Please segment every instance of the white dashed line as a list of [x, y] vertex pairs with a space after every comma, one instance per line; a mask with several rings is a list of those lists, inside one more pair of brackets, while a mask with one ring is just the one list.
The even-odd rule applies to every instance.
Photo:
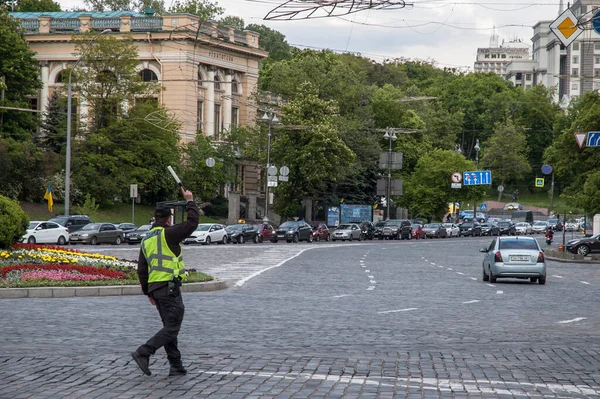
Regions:
[[450, 268], [447, 268], [447, 270], [452, 271], [454, 269]]
[[478, 300], [473, 300], [469, 301], [463, 302], [463, 304], [467, 304], [476, 303], [480, 301]]
[[498, 290], [497, 289], [496, 294], [503, 294], [503, 291], [502, 290]]
[[561, 321], [557, 322], [559, 324], [565, 324], [575, 322], [581, 321], [586, 319], [588, 318], [583, 317], [579, 317], [574, 319]]
[[590, 285], [590, 283], [585, 281], [579, 281], [583, 284]]
[[379, 314], [396, 313], [401, 312], [405, 312], [409, 311], [418, 310], [418, 308], [405, 308], [407, 309], [392, 310], [386, 311], [382, 311], [376, 312]]
[[563, 278], [563, 276], [557, 275], [552, 275], [552, 277], [559, 278]]
[[369, 290], [374, 290], [375, 288], [375, 286], [370, 286], [366, 289]]
[[437, 263], [431, 262], [430, 263], [430, 264], [435, 266], [436, 264]]
[[338, 295], [332, 297], [334, 298], [341, 298], [346, 297], [351, 295], [349, 294], [341, 294], [343, 295]]
[[437, 266], [440, 268], [443, 268], [443, 266], [441, 265]]
[[464, 273], [460, 272], [455, 272], [459, 275], [464, 275]]
[[372, 284], [376, 284], [378, 283], [374, 280], [370, 280], [370, 283]]
[[491, 284], [489, 284], [489, 283], [485, 285], [492, 287], [497, 287], [495, 285]]
[[471, 280], [476, 281], [477, 281], [477, 278], [471, 277], [470, 278]]
[[368, 277], [368, 278], [372, 279], [375, 277], [371, 275], [370, 275], [366, 277]]
[[370, 273], [370, 270], [368, 269], [366, 269], [365, 272]]

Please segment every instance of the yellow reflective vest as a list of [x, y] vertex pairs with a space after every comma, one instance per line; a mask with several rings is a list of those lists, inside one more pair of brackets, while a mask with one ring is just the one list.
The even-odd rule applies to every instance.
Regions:
[[141, 242], [142, 251], [148, 263], [149, 273], [148, 282], [150, 283], [170, 281], [173, 276], [185, 278], [184, 271], [184, 264], [181, 254], [176, 257], [169, 247], [166, 241], [163, 227], [154, 227]]

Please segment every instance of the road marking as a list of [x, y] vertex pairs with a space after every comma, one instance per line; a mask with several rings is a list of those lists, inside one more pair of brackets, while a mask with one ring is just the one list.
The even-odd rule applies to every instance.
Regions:
[[367, 266], [363, 264], [363, 265], [360, 266], [364, 268]]
[[588, 318], [583, 317], [579, 317], [574, 319], [561, 321], [557, 322], [559, 324], [565, 324], [575, 322], [581, 321], [586, 319]]
[[459, 275], [464, 275], [464, 273], [460, 272], [455, 272]]
[[385, 314], [392, 313], [405, 312], [409, 311], [418, 310], [418, 308], [405, 308], [407, 309], [392, 310], [386, 311], [382, 311], [376, 312], [379, 314]]
[[370, 286], [366, 289], [369, 290], [374, 290], [375, 288], [375, 286]]
[[463, 302], [463, 304], [468, 304], [480, 302], [479, 300], [473, 300], [469, 301]]
[[365, 272], [370, 273], [370, 270], [366, 269]]
[[585, 281], [581, 281], [582, 284], [590, 285], [590, 283]]
[[334, 298], [341, 298], [346, 297], [351, 295], [349, 294], [341, 294], [343, 295], [338, 295], [332, 297]]
[[441, 265], [437, 266], [440, 268], [443, 268], [443, 266]]
[[476, 281], [477, 281], [477, 278], [471, 277], [470, 278], [471, 280]]
[[372, 284], [376, 284], [378, 283], [374, 280], [370, 280], [370, 283]]
[[447, 268], [447, 270], [452, 271], [454, 269], [450, 268]]
[[503, 294], [503, 291], [502, 290], [498, 290], [497, 289], [496, 294]]
[[374, 277], [375, 276], [369, 275], [368, 278], [373, 279]]
[[435, 266], [436, 264], [437, 263], [431, 262], [430, 263], [430, 264]]
[[489, 283], [485, 285], [492, 287], [497, 287], [495, 285], [491, 284], [489, 284]]
[[246, 282], [255, 277], [265, 272], [283, 265], [289, 261], [298, 257], [304, 252], [313, 248], [307, 248], [300, 251], [296, 254], [282, 261], [275, 265], [259, 270], [256, 272], [236, 282], [235, 285], [236, 287], [240, 287], [244, 285], [245, 283]]
[[559, 278], [563, 278], [563, 276], [557, 275], [552, 275], [552, 277]]

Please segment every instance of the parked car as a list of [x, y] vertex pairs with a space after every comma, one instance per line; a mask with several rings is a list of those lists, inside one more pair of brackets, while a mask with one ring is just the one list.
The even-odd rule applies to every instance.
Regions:
[[488, 248], [481, 248], [480, 251], [485, 254], [482, 264], [483, 268], [483, 281], [488, 281], [494, 284], [498, 278], [513, 278], [528, 279], [532, 282], [546, 283], [546, 264], [544, 254], [537, 241], [532, 237], [498, 237], [493, 240]]
[[563, 229], [563, 223], [557, 218], [549, 218], [547, 222], [549, 226], [551, 226], [554, 231], [562, 231]]
[[459, 237], [460, 235], [460, 229], [457, 224], [451, 223], [442, 223], [443, 227], [445, 228], [447, 232], [447, 236], [451, 238], [452, 237]]
[[505, 204], [503, 208], [503, 210], [511, 210], [509, 211], [523, 210], [523, 208], [521, 204], [514, 202], [510, 202], [506, 204]]
[[532, 233], [537, 234], [543, 234], [547, 231], [548, 227], [549, 226], [547, 222], [543, 221], [537, 221], [533, 223], [532, 228]]
[[412, 227], [412, 238], [417, 239], [422, 239], [426, 238], [425, 232], [423, 229], [423, 225], [422, 225], [418, 223], [413, 223], [411, 227]]
[[358, 224], [361, 230], [363, 237], [363, 239], [367, 239], [371, 240], [374, 238], [374, 234], [375, 228], [373, 223], [368, 221], [353, 221], [349, 223], [353, 223]]
[[499, 229], [497, 225], [493, 223], [487, 222], [486, 223], [482, 223], [480, 226], [481, 230], [481, 234], [485, 236], [498, 236], [499, 234]]
[[226, 244], [229, 240], [229, 236], [224, 226], [220, 224], [203, 223], [198, 225], [195, 231], [189, 236], [184, 239], [183, 243], [187, 245], [188, 244], [197, 244], [209, 245], [213, 242], [217, 242], [219, 244]]
[[345, 223], [340, 225], [332, 232], [332, 241], [340, 240], [345, 241], [347, 240], [352, 241], [355, 239], [362, 240], [362, 233], [359, 225], [354, 223]]
[[318, 241], [324, 240], [326, 241], [330, 241], [331, 237], [329, 229], [325, 223], [319, 223], [312, 226], [313, 230], [312, 232], [313, 238], [313, 240]]
[[522, 235], [533, 234], [532, 228], [531, 224], [530, 224], [526, 222], [519, 222], [515, 224], [516, 235]]
[[516, 235], [516, 231], [515, 224], [514, 224], [510, 221], [500, 221], [496, 223], [496, 225], [499, 230], [499, 235]]
[[46, 243], [62, 245], [68, 244], [69, 236], [69, 230], [65, 227], [57, 223], [49, 221], [31, 221], [25, 233], [19, 242], [25, 242], [28, 244], [37, 244]]
[[271, 224], [267, 223], [264, 223], [260, 224], [255, 224], [254, 226], [257, 230], [259, 238], [259, 242], [268, 241], [270, 240], [275, 230], [273, 226]]
[[579, 227], [579, 223], [578, 222], [574, 220], [570, 220], [565, 223], [565, 230], [570, 232], [571, 231], [578, 231]]
[[434, 238], [443, 238], [447, 237], [447, 232], [444, 226], [440, 223], [431, 223], [429, 224], [425, 224], [423, 227], [426, 237], [431, 239]]
[[589, 237], [580, 238], [568, 241], [566, 245], [566, 250], [570, 252], [579, 254], [585, 256], [593, 252], [600, 252], [600, 233]]
[[146, 236], [153, 226], [150, 224], [146, 224], [139, 227], [133, 231], [124, 234], [124, 241], [128, 243], [129, 245], [133, 245], [137, 243], [141, 243], [141, 242]]
[[129, 233], [135, 230], [136, 230], [137, 226], [135, 224], [131, 223], [113, 223], [117, 229], [121, 230], [125, 234]]
[[84, 226], [75, 232], [70, 234], [69, 240], [71, 244], [83, 243], [88, 244], [95, 245], [103, 243], [109, 243], [117, 245], [120, 245], [123, 240], [124, 235], [122, 231], [118, 229], [111, 223], [89, 223]]
[[393, 219], [385, 222], [385, 224], [382, 230], [382, 233], [379, 239], [408, 239], [412, 238], [412, 225], [410, 221], [406, 220]]
[[226, 241], [238, 244], [242, 244], [245, 242], [252, 242], [257, 243], [259, 242], [259, 238], [257, 229], [253, 226], [248, 224], [239, 223], [239, 224], [228, 225], [225, 229], [228, 237]]
[[[460, 212], [459, 217], [464, 222], [473, 220], [473, 210], [464, 210]], [[477, 212], [477, 221], [480, 222], [485, 222], [487, 219], [487, 215], [481, 212]]]
[[470, 221], [472, 222], [464, 222], [459, 225], [460, 230], [460, 234], [464, 236], [481, 236], [482, 232], [480, 223]]
[[289, 243], [302, 241], [313, 242], [312, 228], [309, 224], [304, 221], [287, 221], [282, 223], [272, 236], [270, 241], [274, 243], [284, 239]]
[[70, 233], [74, 232], [80, 229], [84, 226], [92, 222], [90, 218], [86, 215], [72, 215], [68, 216], [62, 215], [50, 219], [48, 220], [57, 223], [69, 229]]
[[385, 224], [385, 221], [379, 221], [374, 224], [375, 231], [374, 229], [374, 238], [377, 238], [382, 239], [382, 231]]

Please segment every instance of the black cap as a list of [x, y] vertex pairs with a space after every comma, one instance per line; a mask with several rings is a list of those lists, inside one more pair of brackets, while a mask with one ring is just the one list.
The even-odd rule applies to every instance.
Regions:
[[169, 208], [165, 207], [157, 207], [154, 212], [154, 216], [158, 218], [164, 218], [172, 216], [171, 210]]

